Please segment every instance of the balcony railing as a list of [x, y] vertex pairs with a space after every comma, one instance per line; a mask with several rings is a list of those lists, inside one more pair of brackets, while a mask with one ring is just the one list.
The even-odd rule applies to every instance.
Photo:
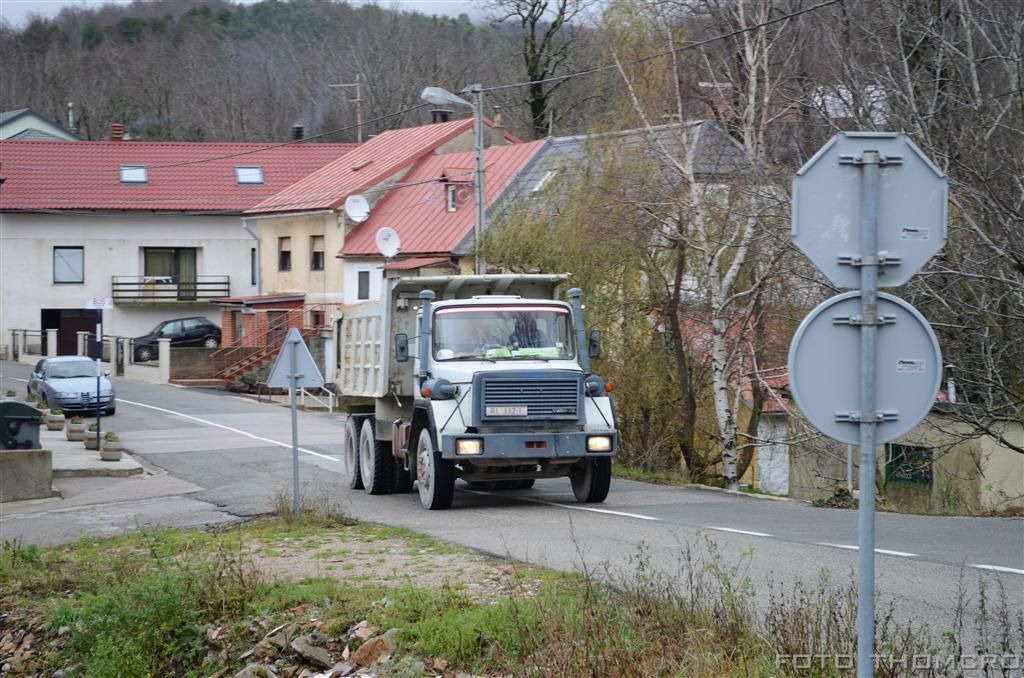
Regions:
[[208, 275], [185, 279], [174, 276], [112, 276], [112, 297], [115, 303], [158, 303], [202, 301], [230, 295], [230, 277], [225, 275]]

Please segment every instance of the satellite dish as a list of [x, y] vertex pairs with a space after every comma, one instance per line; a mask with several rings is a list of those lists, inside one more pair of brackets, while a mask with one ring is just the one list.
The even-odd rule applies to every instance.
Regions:
[[344, 206], [344, 210], [348, 218], [357, 224], [364, 222], [368, 217], [370, 213], [370, 207], [368, 202], [364, 196], [356, 194], [347, 197]]
[[376, 238], [376, 244], [379, 251], [386, 259], [390, 259], [396, 256], [400, 250], [400, 238], [397, 232], [393, 229], [389, 227], [383, 227], [377, 231]]
[[473, 106], [470, 102], [440, 87], [426, 87], [421, 94], [421, 100], [431, 104], [440, 106], [457, 105], [469, 107]]

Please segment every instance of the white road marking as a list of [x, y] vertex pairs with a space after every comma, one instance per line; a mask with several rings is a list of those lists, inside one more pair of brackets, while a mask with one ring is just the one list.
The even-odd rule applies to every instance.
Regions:
[[876, 553], [900, 557], [917, 557], [917, 554], [892, 550], [882, 549], [875, 548]]
[[1015, 574], [1024, 575], [1024, 569], [1018, 569], [1006, 567], [982, 564], [969, 564], [970, 567], [981, 569]]
[[764, 533], [731, 528], [711, 526], [705, 526], [705, 529], [709, 529], [719, 531], [762, 537], [771, 537], [772, 535]]
[[651, 521], [661, 521], [661, 519], [655, 517], [607, 509], [602, 509], [590, 507], [568, 505], [557, 502], [549, 501], [533, 497], [494, 493], [490, 492], [465, 489], [460, 489], [460, 491], [485, 496], [492, 496], [511, 497], [523, 501], [558, 507], [568, 510], [574, 510], [606, 514], [637, 519]]
[[[161, 412], [232, 432], [242, 435], [251, 439], [267, 443], [284, 448], [291, 449], [291, 444], [255, 435], [243, 430], [210, 421], [205, 419], [163, 408], [118, 398], [117, 402], [141, 407]], [[334, 457], [310, 450], [299, 446], [298, 451], [310, 455], [337, 462], [341, 461]]]
[[[875, 548], [875, 552], [880, 554], [901, 557], [918, 557], [918, 554], [892, 550]], [[840, 544], [824, 542], [815, 542], [816, 545], [825, 546], [835, 548], [858, 551], [859, 547], [855, 545]]]

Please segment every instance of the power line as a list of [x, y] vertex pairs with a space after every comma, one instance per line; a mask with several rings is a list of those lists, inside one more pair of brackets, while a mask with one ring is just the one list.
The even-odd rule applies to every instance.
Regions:
[[[688, 44], [672, 49], [638, 58], [628, 62], [624, 65], [637, 65], [652, 60], [684, 51], [698, 48], [715, 42], [770, 26], [832, 5], [841, 3], [846, 0], [825, 0], [824, 2], [774, 18], [764, 22]], [[615, 64], [606, 64], [565, 75], [482, 88], [485, 92], [502, 90], [531, 85], [560, 81], [590, 75], [619, 67]]]

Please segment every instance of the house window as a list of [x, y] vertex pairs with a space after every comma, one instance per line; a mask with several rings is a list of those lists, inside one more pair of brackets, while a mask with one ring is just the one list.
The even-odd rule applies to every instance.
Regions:
[[250, 250], [250, 285], [256, 286], [257, 282], [258, 268], [257, 249], [252, 247]]
[[368, 300], [370, 297], [370, 271], [366, 270], [358, 271], [357, 300]]
[[151, 278], [168, 278], [167, 282], [171, 282], [175, 279], [194, 282], [196, 275], [197, 248], [143, 248], [144, 260], [144, 276]]
[[322, 310], [310, 310], [310, 326], [316, 328], [321, 328], [325, 326], [325, 312]]
[[80, 246], [71, 246], [69, 247], [53, 247], [53, 283], [58, 284], [84, 284], [84, 248]]
[[237, 184], [259, 185], [264, 184], [263, 171], [260, 166], [236, 166], [235, 169]]
[[310, 259], [310, 271], [320, 271], [324, 270], [324, 236], [311, 236], [310, 243], [311, 258]]
[[886, 483], [926, 487], [932, 487], [932, 466], [933, 456], [930, 448], [898, 444], [887, 444], [886, 449]]
[[291, 271], [291, 246], [290, 237], [278, 237], [278, 271]]
[[144, 166], [120, 166], [120, 179], [121, 183], [148, 183], [148, 177], [147, 168]]
[[446, 185], [446, 208], [448, 212], [456, 212], [456, 185], [450, 183]]

